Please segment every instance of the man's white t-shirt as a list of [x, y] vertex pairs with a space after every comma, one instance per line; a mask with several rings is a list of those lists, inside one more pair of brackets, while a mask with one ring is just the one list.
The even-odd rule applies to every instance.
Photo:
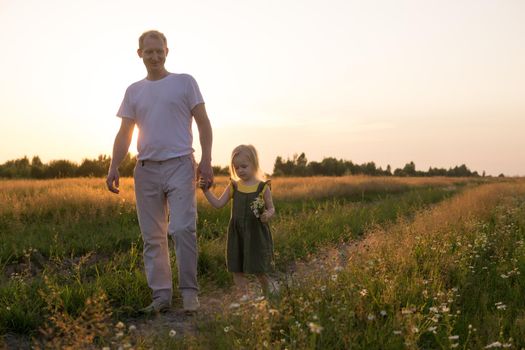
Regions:
[[130, 85], [127, 89], [121, 105], [117, 113], [117, 117], [134, 119], [139, 130], [138, 141], [138, 160], [148, 160], [161, 161], [190, 154], [194, 151], [192, 147], [193, 138], [192, 133], [192, 115], [191, 111], [195, 106], [204, 102], [196, 81], [191, 75], [170, 73], [166, 77], [155, 81], [144, 79]]

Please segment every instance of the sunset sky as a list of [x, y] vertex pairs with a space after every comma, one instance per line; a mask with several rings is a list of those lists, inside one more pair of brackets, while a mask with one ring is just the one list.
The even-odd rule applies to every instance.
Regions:
[[[24, 156], [39, 155], [44, 162], [54, 159], [80, 160], [110, 153], [120, 121], [115, 115], [128, 84], [145, 77], [145, 68], [136, 54], [138, 36], [145, 30], [158, 29], [166, 34], [170, 51], [166, 64], [169, 71], [191, 73], [199, 83], [214, 130], [213, 164], [226, 165], [232, 148], [241, 143], [252, 143], [258, 148], [264, 170], [271, 173], [275, 157], [305, 152], [309, 160], [319, 160], [328, 155], [357, 162], [375, 161], [377, 165], [399, 167], [413, 160], [418, 170], [427, 170], [429, 166], [448, 167], [465, 163], [473, 170], [490, 174], [525, 175], [525, 0], [358, 1], [348, 0], [312, 0], [132, 1], [0, 0], [0, 41], [3, 47], [0, 64], [0, 163]], [[195, 132], [194, 145], [199, 156], [198, 136]]]

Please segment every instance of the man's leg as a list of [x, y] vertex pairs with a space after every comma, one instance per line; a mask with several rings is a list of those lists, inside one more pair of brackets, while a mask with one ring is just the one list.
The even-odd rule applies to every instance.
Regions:
[[197, 277], [197, 257], [196, 218], [195, 173], [194, 162], [192, 156], [178, 157], [170, 163], [169, 172], [169, 176], [167, 196], [169, 205], [170, 219], [168, 231], [173, 238], [175, 243], [178, 271], [179, 288], [183, 297], [185, 307], [191, 303], [195, 302], [198, 308], [197, 295], [198, 290]]
[[144, 243], [144, 248], [143, 252], [145, 269], [148, 284], [152, 291], [153, 300], [157, 302], [167, 302], [171, 305], [172, 295], [172, 274], [170, 265], [167, 235], [167, 208], [165, 195], [162, 189], [160, 170], [158, 164], [152, 163], [142, 165], [140, 161], [136, 167], [134, 176], [135, 180], [136, 205], [140, 227]]

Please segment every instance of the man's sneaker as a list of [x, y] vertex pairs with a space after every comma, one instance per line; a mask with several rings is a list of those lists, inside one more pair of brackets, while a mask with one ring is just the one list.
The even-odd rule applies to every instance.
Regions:
[[190, 313], [196, 312], [200, 307], [199, 299], [198, 299], [197, 295], [187, 295], [183, 296], [183, 308], [185, 312]]
[[146, 307], [139, 310], [141, 313], [148, 314], [162, 313], [166, 312], [170, 309], [171, 305], [170, 301], [164, 300], [154, 300], [151, 304]]

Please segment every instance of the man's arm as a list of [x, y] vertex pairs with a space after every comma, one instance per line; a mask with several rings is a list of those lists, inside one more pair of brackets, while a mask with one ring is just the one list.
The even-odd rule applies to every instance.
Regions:
[[192, 115], [194, 116], [199, 132], [202, 154], [197, 171], [197, 176], [202, 176], [206, 182], [208, 187], [213, 184], [213, 172], [211, 164], [211, 155], [213, 139], [212, 129], [205, 107], [204, 102], [195, 106], [192, 110]]
[[112, 159], [111, 162], [106, 181], [107, 186], [109, 191], [118, 194], [119, 192], [119, 175], [118, 168], [120, 164], [128, 152], [132, 137], [133, 132], [135, 125], [135, 121], [131, 119], [127, 118], [122, 118], [121, 126], [115, 138], [113, 149]]

